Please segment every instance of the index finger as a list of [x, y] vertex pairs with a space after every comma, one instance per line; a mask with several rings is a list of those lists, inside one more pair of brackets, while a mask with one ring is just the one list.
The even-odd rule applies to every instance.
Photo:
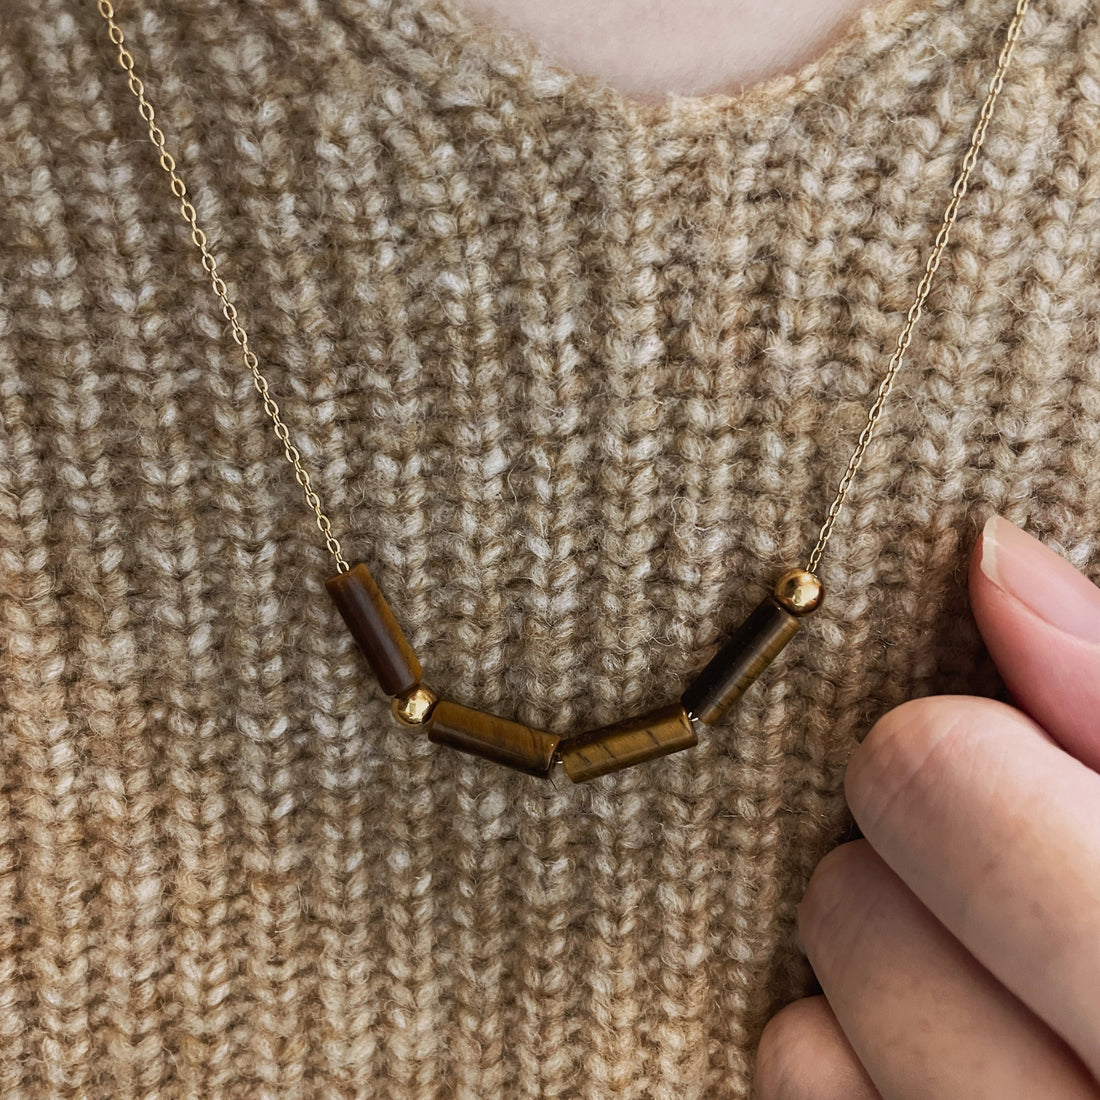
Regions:
[[905, 702], [878, 721], [849, 763], [844, 784], [852, 812], [869, 843], [970, 953], [1077, 1051], [1095, 1077], [1100, 1078], [1100, 776], [1064, 752], [1026, 715], [998, 701], [968, 696], [938, 696]]

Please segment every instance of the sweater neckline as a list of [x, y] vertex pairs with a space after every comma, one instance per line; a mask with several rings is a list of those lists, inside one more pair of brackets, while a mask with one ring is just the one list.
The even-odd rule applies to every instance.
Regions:
[[[937, 68], [982, 49], [990, 33], [1000, 33], [1013, 14], [1012, 0], [884, 0], [861, 11], [831, 46], [795, 70], [758, 81], [737, 93], [714, 93], [701, 96], [671, 96], [660, 102], [641, 102], [605, 82], [543, 58], [528, 38], [503, 26], [478, 20], [453, 0], [395, 0], [389, 29], [417, 51], [428, 51], [441, 73], [457, 70], [486, 71], [525, 101], [555, 99], [566, 108], [579, 107], [597, 111], [611, 125], [656, 139], [685, 137], [788, 114], [805, 101], [838, 98], [846, 86], [862, 80], [870, 90], [882, 69], [911, 77], [934, 64]], [[425, 23], [433, 32], [426, 40], [420, 31]]]

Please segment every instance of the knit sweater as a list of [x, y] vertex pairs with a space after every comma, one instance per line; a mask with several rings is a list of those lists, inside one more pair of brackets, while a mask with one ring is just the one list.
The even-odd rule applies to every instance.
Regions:
[[[0, 13], [0, 1096], [23, 1098], [747, 1098], [759, 1032], [775, 1009], [815, 988], [795, 936], [795, 909], [815, 864], [852, 830], [841, 790], [845, 760], [879, 715], [910, 697], [945, 692], [1004, 693], [967, 610], [965, 559], [986, 516], [998, 510], [1100, 579], [1100, 28], [1089, 0], [1035, 0], [913, 347], [821, 566], [827, 600], [765, 675], [696, 748], [584, 784], [532, 778], [434, 744], [396, 723], [324, 587], [335, 566], [221, 313], [93, 3], [44, 0]], [[805, 562], [911, 305], [1012, 13], [1012, 0], [892, 0], [867, 12], [824, 57], [740, 93], [645, 105], [542, 60], [520, 39], [476, 23], [443, 0], [124, 0], [116, 14], [263, 372], [346, 557], [367, 561], [441, 696], [556, 733], [575, 732], [674, 701], [783, 568]]]

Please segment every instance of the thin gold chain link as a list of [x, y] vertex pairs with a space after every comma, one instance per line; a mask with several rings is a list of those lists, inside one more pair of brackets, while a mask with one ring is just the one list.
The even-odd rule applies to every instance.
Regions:
[[273, 422], [275, 435], [282, 442], [287, 459], [294, 466], [296, 482], [303, 488], [307, 502], [314, 512], [318, 529], [325, 538], [326, 546], [336, 560], [338, 572], [345, 573], [351, 568], [342, 555], [339, 543], [332, 533], [331, 524], [321, 507], [321, 502], [301, 461], [300, 451], [290, 442], [288, 429], [279, 414], [279, 406], [270, 395], [267, 381], [260, 371], [257, 357], [250, 347], [247, 334], [228, 295], [226, 285], [218, 273], [217, 262], [208, 249], [206, 235], [198, 226], [195, 208], [188, 198], [186, 186], [177, 172], [174, 158], [166, 151], [164, 134], [156, 124], [154, 110], [144, 93], [144, 85], [134, 71], [133, 57], [124, 45], [124, 34], [114, 19], [114, 11], [110, 0], [97, 0], [99, 12], [107, 22], [110, 41], [118, 47], [118, 62], [128, 75], [128, 86], [138, 100], [141, 117], [147, 122], [150, 139], [158, 151], [160, 165], [170, 177], [171, 192], [180, 202], [180, 212], [191, 228], [191, 239], [201, 253], [201, 262], [221, 303], [223, 314], [232, 327], [233, 340], [241, 347], [244, 360], [253, 375], [255, 387], [262, 396], [265, 410]]
[[815, 572], [864, 455], [872, 439], [875, 427], [910, 344], [914, 328], [922, 313], [961, 203], [968, 189], [971, 174], [983, 143], [994, 105], [1002, 88], [1006, 71], [1030, 0], [1018, 0], [1015, 13], [1006, 33], [997, 68], [993, 77], [967, 152], [952, 191], [952, 195], [916, 295], [898, 339], [896, 347], [864, 426], [822, 527], [816, 544], [805, 567], [807, 572]]
[[[270, 396], [268, 383], [259, 370], [258, 359], [249, 346], [247, 334], [217, 269], [217, 262], [208, 249], [206, 235], [198, 226], [195, 208], [188, 198], [186, 186], [176, 171], [175, 159], [166, 151], [164, 134], [156, 124], [154, 110], [145, 95], [143, 84], [134, 71], [134, 59], [124, 44], [124, 35], [114, 18], [114, 10], [110, 0], [97, 0], [98, 11], [107, 22], [110, 41], [118, 47], [118, 61], [128, 76], [128, 86], [139, 102], [139, 112], [148, 126], [149, 137], [158, 152], [160, 165], [169, 176], [171, 193], [180, 201], [180, 213], [191, 227], [191, 239], [202, 255], [201, 262], [221, 303], [223, 315], [230, 324], [234, 341], [238, 344], [279, 439], [316, 518], [316, 522], [341, 573], [350, 570], [303, 464], [298, 449], [290, 442], [288, 429], [279, 416], [279, 406]], [[877, 423], [912, 340], [913, 331], [921, 315], [963, 199], [985, 135], [1030, 0], [1018, 0], [983, 107], [920, 284], [883, 380], [806, 566], [808, 573], [816, 570], [872, 437]]]

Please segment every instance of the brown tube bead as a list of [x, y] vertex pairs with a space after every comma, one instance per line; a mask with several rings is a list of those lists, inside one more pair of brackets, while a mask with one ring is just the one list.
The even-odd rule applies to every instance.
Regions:
[[573, 781], [579, 783], [637, 764], [694, 746], [697, 742], [696, 733], [683, 705], [676, 703], [653, 712], [581, 734], [562, 743], [559, 752], [566, 772]]
[[781, 607], [770, 594], [758, 605], [701, 672], [683, 694], [680, 702], [693, 717], [706, 724], [717, 723], [729, 708], [760, 675], [798, 630], [801, 620]]
[[416, 686], [422, 678], [422, 668], [395, 619], [390, 608], [363, 561], [359, 561], [347, 572], [330, 577], [325, 583], [328, 592], [371, 667], [383, 691], [390, 696], [403, 695]]
[[429, 740], [539, 777], [547, 777], [553, 765], [560, 737], [448, 701], [440, 701], [434, 706], [429, 721]]

